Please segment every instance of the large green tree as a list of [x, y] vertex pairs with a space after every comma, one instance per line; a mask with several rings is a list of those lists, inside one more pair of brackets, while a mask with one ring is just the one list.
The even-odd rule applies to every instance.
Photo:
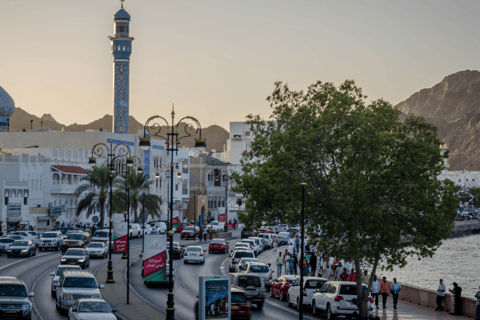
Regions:
[[[310, 236], [317, 237], [320, 230], [318, 249], [341, 257], [354, 259], [357, 278], [357, 291], [361, 292], [361, 261], [371, 263], [371, 279], [379, 266], [390, 268], [406, 265], [406, 257], [414, 255], [420, 258], [433, 255], [441, 243], [451, 232], [458, 202], [451, 181], [440, 182], [437, 178], [442, 168], [441, 163], [448, 154], [442, 155], [436, 127], [425, 122], [423, 118], [411, 116], [400, 122], [400, 112], [383, 99], [368, 103], [360, 88], [352, 81], [347, 80], [337, 88], [331, 83], [316, 82], [305, 91], [291, 91], [287, 86], [277, 82], [273, 94], [267, 98], [273, 108], [269, 122], [251, 114], [248, 118], [254, 138], [248, 151], [244, 153], [242, 174], [235, 177], [237, 184], [236, 191], [248, 196], [246, 203], [247, 224], [258, 225], [263, 221], [272, 222], [279, 218], [283, 223], [300, 224], [301, 190], [300, 183], [307, 183], [305, 219]], [[363, 317], [367, 315], [367, 295], [361, 293], [357, 302]]]
[[148, 194], [149, 187], [154, 181], [149, 181], [148, 176], [143, 173], [137, 172], [138, 171], [133, 169], [129, 171], [128, 175], [121, 175], [115, 183], [114, 199], [115, 201], [114, 207], [116, 212], [125, 212], [125, 177], [127, 180], [127, 185], [129, 189], [130, 207], [131, 212], [133, 213], [134, 221], [137, 222], [139, 217], [139, 213], [141, 213], [143, 208], [143, 193], [145, 193], [145, 206], [146, 218], [149, 214], [153, 217], [161, 217], [161, 206], [163, 202], [161, 198], [157, 195], [152, 194]]
[[[109, 169], [104, 165], [98, 166], [94, 166], [90, 172], [80, 180], [86, 182], [80, 184], [76, 189], [74, 193], [75, 197], [80, 198], [76, 211], [76, 215], [78, 216], [85, 210], [88, 217], [98, 210], [100, 211], [100, 220], [99, 224], [103, 229], [105, 218], [105, 213], [109, 207], [110, 175]], [[116, 180], [116, 173], [112, 173], [112, 181]]]

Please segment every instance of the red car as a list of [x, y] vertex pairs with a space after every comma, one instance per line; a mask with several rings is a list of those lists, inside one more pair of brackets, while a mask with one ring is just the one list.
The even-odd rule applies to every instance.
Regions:
[[276, 279], [271, 283], [271, 297], [275, 297], [277, 296], [279, 297], [281, 301], [286, 301], [288, 291], [290, 287], [291, 283], [293, 283], [297, 278], [298, 280], [299, 276], [293, 275], [283, 275]]
[[64, 241], [64, 243], [62, 247], [62, 252], [65, 252], [67, 249], [72, 248], [83, 248], [87, 246], [91, 241], [90, 236], [88, 232], [80, 232], [74, 231], [70, 233], [69, 233]]
[[269, 227], [262, 227], [259, 229], [259, 233], [273, 233], [271, 234], [275, 233], [274, 230]]
[[180, 234], [181, 234], [181, 239], [187, 239], [194, 238], [194, 232], [195, 234], [195, 238], [200, 238], [200, 227], [196, 226], [188, 226], [184, 228]]
[[[251, 303], [247, 299], [244, 291], [236, 288], [231, 288], [231, 320], [251, 320]], [[199, 320], [199, 303], [198, 298], [195, 303], [195, 315], [196, 315], [195, 319]]]
[[210, 242], [208, 250], [209, 252], [210, 253], [214, 252], [221, 253], [228, 253], [229, 251], [229, 247], [228, 242], [227, 242], [223, 239], [214, 239]]

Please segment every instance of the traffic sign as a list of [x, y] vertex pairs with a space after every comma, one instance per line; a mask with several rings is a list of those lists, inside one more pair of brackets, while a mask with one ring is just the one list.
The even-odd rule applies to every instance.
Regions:
[[95, 215], [93, 216], [92, 217], [92, 222], [96, 224], [97, 224], [101, 221], [100, 220], [99, 216]]

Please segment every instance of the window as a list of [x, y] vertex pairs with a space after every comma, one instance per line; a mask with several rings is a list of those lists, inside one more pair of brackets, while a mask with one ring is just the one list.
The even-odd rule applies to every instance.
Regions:
[[178, 184], [176, 184], [175, 187], [175, 191], [178, 191]]
[[468, 182], [468, 179], [465, 180]]
[[220, 169], [214, 169], [214, 186], [221, 186], [221, 175], [222, 173]]
[[225, 207], [225, 201], [222, 201], [222, 207]]
[[122, 49], [124, 52], [126, 48], [125, 45], [123, 45]]
[[218, 202], [218, 206], [221, 207], [221, 200], [219, 198]]
[[250, 131], [245, 131], [245, 136], [250, 136]]

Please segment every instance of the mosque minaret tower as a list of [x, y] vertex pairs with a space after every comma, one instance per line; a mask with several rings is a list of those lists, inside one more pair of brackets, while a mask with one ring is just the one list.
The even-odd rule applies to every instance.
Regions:
[[114, 72], [114, 81], [113, 85], [114, 99], [113, 128], [113, 132], [116, 133], [129, 134], [129, 78], [130, 56], [132, 49], [132, 42], [134, 38], [129, 36], [129, 29], [130, 15], [123, 9], [123, 0], [119, 0], [122, 1], [121, 8], [114, 16], [114, 36], [108, 37], [111, 41], [111, 51], [113, 56]]

